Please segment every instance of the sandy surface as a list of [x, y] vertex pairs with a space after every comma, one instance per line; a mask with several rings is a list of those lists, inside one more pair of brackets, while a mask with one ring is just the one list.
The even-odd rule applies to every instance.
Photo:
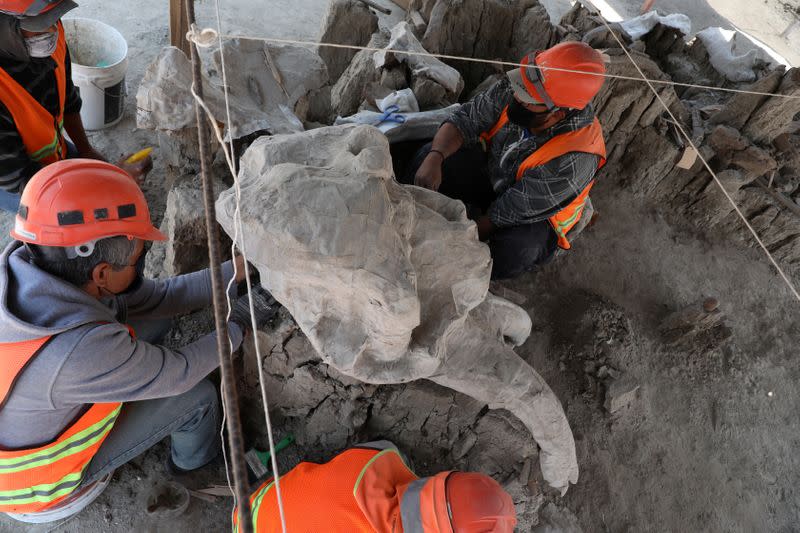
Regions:
[[[576, 250], [537, 276], [524, 277], [508, 286], [527, 296], [535, 327], [527, 346], [548, 345], [547, 358], [532, 361], [564, 403], [577, 439], [582, 478], [561, 503], [577, 515], [585, 531], [796, 531], [800, 522], [797, 414], [800, 398], [796, 341], [800, 334], [797, 307], [763, 258], [722, 240], [698, 238], [692, 228], [675, 228], [621, 192], [600, 183], [593, 196], [601, 214], [598, 224], [583, 236]], [[168, 523], [157, 523], [145, 516], [143, 502], [151, 485], [162, 478], [163, 445], [122, 469], [108, 491], [84, 513], [65, 524], [30, 531], [98, 532], [103, 531], [219, 531], [227, 528], [229, 503], [223, 499], [211, 504], [194, 499], [186, 516]], [[133, 96], [145, 67], [168, 41], [166, 0], [139, 0], [135, 12], [98, 0], [84, 0], [74, 15], [98, 18], [120, 29], [129, 42], [131, 62], [125, 120], [109, 130], [92, 134], [92, 141], [110, 158], [156, 144], [151, 134], [135, 131]], [[786, 40], [775, 35], [792, 20], [774, 0], [765, 3], [740, 0], [657, 0], [658, 9], [690, 13], [697, 30], [709, 25], [725, 25], [727, 16], [738, 27], [748, 29], [798, 65], [800, 58]], [[734, 337], [728, 348], [698, 355], [664, 349], [656, 340], [658, 323], [666, 314], [712, 294], [720, 299]], [[249, 0], [225, 0], [224, 26], [249, 35], [314, 38], [322, 15], [323, 0], [272, 0], [268, 8], [251, 12]], [[598, 345], [608, 358], [642, 386], [637, 399], [630, 408], [610, 417], [602, 407], [604, 387], [583, 369]], [[163, 210], [165, 170], [157, 164], [145, 188], [156, 215]], [[640, 0], [607, 1], [624, 16], [636, 14]], [[197, 4], [201, 25], [211, 25], [214, 3], [208, 1]], [[207, 483], [224, 483], [224, 472], [220, 469], [207, 473]], [[27, 530], [0, 517], [0, 532]], [[0, 213], [0, 231], [5, 235], [12, 218]], [[185, 339], [196, 333], [196, 325], [177, 332]], [[521, 348], [523, 358], [534, 351]]]

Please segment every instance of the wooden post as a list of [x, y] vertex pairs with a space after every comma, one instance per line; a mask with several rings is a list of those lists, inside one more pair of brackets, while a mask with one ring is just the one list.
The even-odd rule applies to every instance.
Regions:
[[189, 57], [191, 53], [189, 43], [186, 39], [186, 35], [189, 30], [189, 26], [186, 13], [185, 0], [169, 0], [170, 41], [171, 45], [180, 49]]

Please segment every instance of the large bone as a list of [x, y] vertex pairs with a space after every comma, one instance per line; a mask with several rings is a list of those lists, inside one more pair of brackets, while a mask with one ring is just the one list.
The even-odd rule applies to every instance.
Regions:
[[[378, 130], [369, 126], [343, 125], [296, 134], [259, 138], [246, 152], [241, 163], [241, 208], [244, 238], [237, 242], [260, 272], [262, 283], [286, 306], [322, 358], [344, 374], [371, 384], [398, 383], [427, 378], [488, 403], [493, 408], [506, 408], [526, 424], [542, 450], [541, 461], [545, 481], [563, 491], [578, 478], [573, 437], [559, 401], [540, 376], [512, 350], [529, 336], [531, 324], [528, 315], [514, 304], [488, 293], [491, 264], [488, 248], [478, 240], [475, 225], [467, 219], [464, 205], [432, 191], [398, 184], [393, 178], [388, 142]], [[234, 191], [223, 192], [217, 204], [220, 224], [233, 237]]]

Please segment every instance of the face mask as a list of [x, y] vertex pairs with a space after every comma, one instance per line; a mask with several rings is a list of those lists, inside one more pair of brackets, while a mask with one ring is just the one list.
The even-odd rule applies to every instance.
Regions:
[[551, 113], [549, 111], [541, 112], [532, 112], [514, 98], [508, 106], [507, 113], [509, 121], [523, 128], [530, 129], [536, 129], [542, 126], [548, 120]]
[[44, 58], [49, 57], [55, 52], [57, 45], [59, 35], [58, 31], [56, 31], [25, 38], [25, 43], [28, 49], [30, 57], [35, 58]]
[[129, 294], [134, 292], [139, 289], [142, 284], [144, 279], [145, 261], [147, 250], [144, 250], [140, 256], [137, 260], [135, 264], [135, 270], [136, 276], [130, 286], [124, 291], [120, 294]]

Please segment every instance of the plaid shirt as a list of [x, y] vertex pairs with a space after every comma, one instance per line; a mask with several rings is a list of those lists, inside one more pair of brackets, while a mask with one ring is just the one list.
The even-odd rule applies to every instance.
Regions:
[[[509, 121], [492, 139], [489, 149], [489, 175], [497, 197], [489, 212], [489, 217], [498, 228], [532, 223], [547, 219], [570, 204], [594, 178], [599, 160], [598, 156], [583, 152], [572, 152], [554, 159], [543, 165], [526, 170], [520, 181], [516, 180], [517, 168], [536, 150], [555, 136], [577, 130], [590, 125], [594, 118], [593, 108], [590, 104], [585, 109], [570, 112], [564, 120], [539, 134], [532, 134]], [[504, 77], [492, 87], [461, 106], [448, 120], [461, 132], [466, 147], [478, 145], [481, 132], [489, 131], [497, 122], [503, 110], [514, 97], [508, 79]]]
[[[2, 95], [0, 95], [0, 188], [12, 192], [20, 192], [28, 181], [42, 166], [30, 158], [11, 114], [2, 101]], [[51, 58], [33, 59], [27, 63], [0, 57], [0, 67], [18, 83], [55, 117], [58, 113], [59, 98], [55, 73], [56, 62]], [[80, 113], [81, 101], [79, 92], [72, 82], [70, 57], [68, 50], [65, 65], [67, 83], [64, 114]]]

